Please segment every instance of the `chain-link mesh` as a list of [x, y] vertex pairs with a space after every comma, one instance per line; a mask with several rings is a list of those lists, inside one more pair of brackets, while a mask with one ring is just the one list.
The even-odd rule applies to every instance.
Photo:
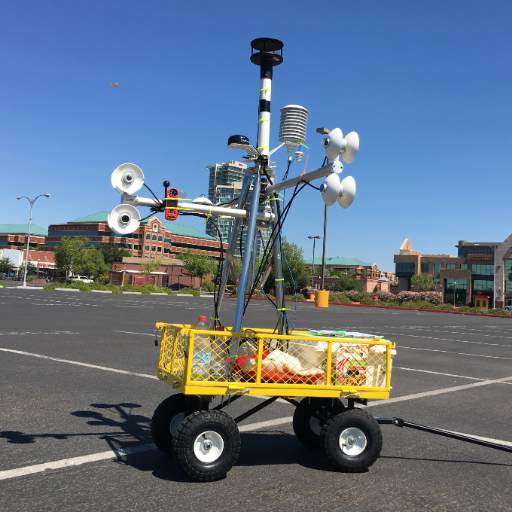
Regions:
[[289, 336], [279, 336], [263, 330], [249, 330], [244, 333], [233, 334], [229, 331], [197, 331], [189, 326], [164, 325], [159, 367], [166, 370], [179, 379], [195, 383], [205, 382], [223, 384], [236, 382], [290, 384], [299, 384], [321, 386], [340, 386], [381, 388], [386, 386], [387, 352], [391, 350], [392, 344], [379, 338], [369, 339], [310, 337], [301, 332], [296, 332]]

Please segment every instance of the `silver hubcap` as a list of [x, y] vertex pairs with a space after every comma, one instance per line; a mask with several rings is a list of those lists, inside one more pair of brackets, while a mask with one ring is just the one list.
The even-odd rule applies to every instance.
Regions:
[[224, 442], [221, 435], [214, 431], [205, 431], [198, 436], [194, 442], [193, 448], [195, 456], [203, 463], [210, 463], [214, 462], [222, 455], [224, 448]]
[[357, 456], [361, 454], [365, 449], [367, 445], [367, 440], [366, 436], [363, 431], [358, 428], [354, 427], [349, 427], [341, 432], [339, 439], [339, 446], [343, 453], [350, 456]]

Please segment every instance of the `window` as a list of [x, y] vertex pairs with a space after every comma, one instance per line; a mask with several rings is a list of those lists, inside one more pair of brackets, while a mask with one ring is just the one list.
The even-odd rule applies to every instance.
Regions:
[[156, 250], [156, 246], [152, 246], [151, 249], [154, 253]]
[[158, 236], [158, 240], [160, 243], [163, 239], [162, 236]]
[[456, 268], [456, 265], [454, 264], [447, 264], [446, 267], [448, 269], [452, 269], [452, 270]]
[[460, 270], [467, 270], [467, 264], [461, 264], [460, 268], [462, 269]]
[[140, 245], [135, 245], [132, 247], [136, 250], [140, 250], [142, 246]]
[[424, 273], [428, 273], [429, 271], [429, 263], [422, 263], [421, 266], [421, 272]]
[[150, 240], [150, 234], [147, 234], [146, 236], [146, 240]]
[[472, 274], [485, 275], [494, 275], [494, 265], [484, 264], [482, 265], [472, 265]]
[[434, 264], [434, 274], [440, 273], [441, 267], [442, 269], [442, 264]]
[[147, 251], [151, 250], [150, 249], [150, 248], [147, 244], [145, 247], [146, 252]]
[[414, 261], [413, 263], [403, 262], [405, 263], [396, 263], [396, 273], [397, 277], [410, 277], [415, 274], [415, 265]]
[[512, 292], [512, 260], [508, 259], [510, 260], [505, 260], [504, 272], [505, 284], [505, 291]]
[[155, 235], [153, 235], [152, 238], [153, 241], [156, 241], [157, 240], [157, 236]]
[[454, 287], [454, 283], [458, 291], [467, 289], [467, 280], [463, 279], [447, 279], [446, 282], [446, 291], [450, 290], [453, 292]]
[[165, 243], [171, 243], [171, 239], [169, 238], [165, 238]]
[[488, 292], [493, 292], [494, 288], [494, 281], [482, 280], [474, 280], [473, 283], [473, 289], [476, 290], [480, 290]]
[[157, 252], [161, 252], [162, 250], [163, 249], [159, 246], [158, 248], [157, 246]]
[[157, 224], [153, 224], [153, 228], [154, 230], [158, 229], [158, 225]]
[[165, 248], [164, 251], [165, 254], [169, 254], [171, 252], [169, 248]]

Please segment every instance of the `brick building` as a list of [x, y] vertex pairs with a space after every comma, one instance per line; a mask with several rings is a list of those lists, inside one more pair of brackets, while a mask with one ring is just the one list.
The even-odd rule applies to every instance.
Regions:
[[[0, 224], [0, 247], [6, 249], [16, 249], [27, 244], [28, 238], [28, 232], [29, 224]], [[30, 243], [31, 248], [37, 245], [45, 245], [45, 240], [48, 234], [48, 231], [34, 224], [31, 224]]]
[[[221, 244], [215, 237], [206, 234], [195, 228], [168, 222], [162, 222], [156, 216], [142, 222], [140, 226], [134, 233], [127, 235], [119, 235], [110, 230], [107, 222], [108, 212], [101, 212], [71, 221], [64, 224], [53, 224], [49, 226], [44, 250], [52, 251], [55, 246], [59, 245], [61, 238], [65, 236], [85, 236], [90, 239], [91, 246], [103, 243], [113, 243], [128, 250], [132, 256], [143, 258], [159, 258], [163, 260], [179, 257], [179, 254], [187, 250], [204, 251], [210, 256], [219, 259], [221, 254]], [[224, 249], [227, 249], [227, 243], [224, 243]]]

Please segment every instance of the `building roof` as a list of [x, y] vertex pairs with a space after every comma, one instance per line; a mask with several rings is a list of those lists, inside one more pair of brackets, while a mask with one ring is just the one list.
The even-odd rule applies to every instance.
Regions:
[[[28, 224], [0, 224], [0, 234], [28, 234], [28, 230], [29, 226]], [[34, 224], [32, 224], [30, 229], [31, 235], [48, 236], [48, 231]]]
[[[370, 267], [374, 264], [371, 263], [366, 263], [356, 258], [341, 258], [337, 257], [335, 258], [326, 258], [326, 265], [333, 266], [347, 266]], [[314, 260], [314, 265], [322, 265], [322, 258], [317, 256]], [[313, 260], [312, 258], [304, 262], [308, 265], [313, 265]]]
[[200, 230], [193, 227], [176, 224], [168, 222], [161, 222], [161, 224], [167, 231], [174, 235], [179, 236], [185, 236], [210, 240], [217, 240], [217, 239], [200, 231]]
[[[185, 236], [210, 240], [217, 240], [217, 239], [193, 227], [181, 225], [169, 222], [161, 222], [161, 225], [165, 228], [167, 232], [177, 236]], [[88, 223], [107, 222], [109, 212], [99, 212], [94, 214], [71, 221], [67, 224], [76, 223]], [[150, 219], [141, 222], [146, 224]]]

